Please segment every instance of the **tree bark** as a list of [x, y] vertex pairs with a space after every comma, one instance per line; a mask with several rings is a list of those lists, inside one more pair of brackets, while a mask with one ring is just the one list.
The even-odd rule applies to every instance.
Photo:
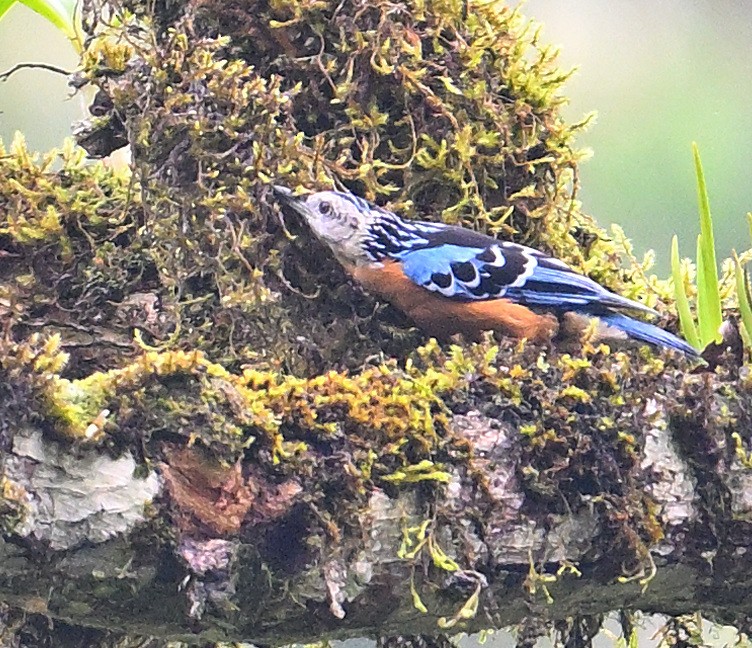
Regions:
[[84, 4], [87, 48], [74, 83], [98, 88], [90, 122], [81, 126], [76, 138], [95, 157], [129, 143], [134, 161], [129, 172], [99, 163], [85, 165], [80, 150], [69, 146], [53, 160], [33, 160], [20, 143], [0, 155], [0, 531], [0, 619], [8, 636], [31, 614], [24, 645], [45, 645], [58, 627], [77, 630], [60, 645], [115, 645], [125, 635], [191, 642], [242, 640], [274, 645], [328, 638], [451, 633], [522, 624], [529, 630], [575, 616], [590, 620], [571, 626], [573, 639], [612, 609], [678, 614], [698, 612], [746, 630], [749, 614], [751, 383], [747, 372], [722, 356], [715, 371], [700, 372], [687, 360], [643, 349], [612, 350], [587, 339], [575, 351], [488, 339], [456, 346], [427, 340], [397, 313], [353, 286], [301, 223], [288, 222], [269, 200], [271, 181], [320, 189], [334, 182], [411, 215], [454, 221], [543, 247], [622, 293], [656, 302], [669, 293], [665, 283], [645, 280], [643, 268], [619, 269], [619, 247], [577, 207], [575, 132], [558, 114], [563, 75], [520, 14], [498, 4], [395, 2], [142, 2]]
[[[614, 519], [634, 517], [606, 493], [583, 495], [580, 509], [547, 513], [523, 485], [524, 461], [517, 429], [475, 412], [451, 417], [451, 434], [473, 445], [473, 457], [465, 466], [451, 468], [449, 484], [427, 495], [419, 489], [390, 493], [372, 487], [359, 514], [358, 536], [311, 536], [298, 489], [290, 489], [284, 516], [235, 536], [225, 527], [217, 537], [207, 537], [207, 524], [191, 538], [163, 506], [177, 497], [168, 465], [139, 476], [130, 452], [111, 459], [97, 449], [75, 450], [29, 426], [17, 431], [5, 461], [4, 480], [24, 492], [25, 519], [1, 544], [0, 591], [8, 604], [70, 624], [187, 641], [245, 640], [263, 644], [361, 636], [468, 631], [519, 624], [532, 615], [549, 622], [575, 616], [598, 616], [615, 609], [633, 609], [677, 615], [701, 610], [711, 618], [743, 628], [750, 609], [746, 591], [750, 470], [726, 447], [717, 450], [727, 457], [713, 487], [722, 497], [709, 499], [708, 474], [687, 451], [686, 430], [669, 425], [664, 404], [652, 399], [639, 408], [648, 420], [634, 470], [654, 514], [652, 547], [639, 537], [644, 530], [626, 525], [614, 536]], [[197, 507], [213, 505], [218, 518], [227, 513], [226, 500], [237, 490], [236, 473], [197, 452], [173, 462], [191, 470], [193, 510], [179, 512], [196, 523]], [[271, 505], [268, 492], [265, 501], [252, 503], [244, 519]], [[419, 597], [428, 611], [418, 611], [413, 597]], [[481, 473], [484, 487], [469, 475]], [[211, 486], [201, 478], [211, 474]]]

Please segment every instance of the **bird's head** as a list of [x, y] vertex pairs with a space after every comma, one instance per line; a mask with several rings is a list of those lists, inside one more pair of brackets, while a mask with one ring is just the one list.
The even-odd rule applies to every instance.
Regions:
[[277, 198], [302, 216], [318, 238], [327, 244], [341, 262], [358, 265], [366, 260], [362, 244], [370, 224], [371, 210], [366, 202], [354, 196], [334, 191], [322, 191], [297, 197], [286, 187], [276, 185], [272, 188]]

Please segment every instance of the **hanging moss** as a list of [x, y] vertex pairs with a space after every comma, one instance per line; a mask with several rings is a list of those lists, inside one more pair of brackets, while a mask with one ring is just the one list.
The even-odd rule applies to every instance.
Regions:
[[[456, 222], [545, 248], [583, 268], [593, 254], [588, 271], [619, 289], [616, 247], [580, 210], [575, 198], [577, 150], [572, 139], [583, 124], [567, 125], [558, 113], [565, 100], [560, 90], [568, 75], [555, 65], [556, 51], [539, 43], [538, 29], [517, 12], [498, 3], [468, 7], [463, 3], [254, 3], [235, 4], [206, 2], [155, 7], [130, 2], [121, 27], [100, 25], [95, 3], [87, 20], [94, 34], [79, 78], [96, 84], [108, 99], [98, 110], [121, 124], [134, 155], [134, 184], [141, 194], [143, 232], [162, 288], [159, 302], [185, 348], [199, 348], [224, 361], [280, 363], [288, 372], [313, 374], [338, 364], [354, 368], [374, 351], [401, 356], [421, 340], [400, 314], [353, 287], [329, 254], [296, 219], [285, 223], [268, 198], [270, 181], [322, 190], [337, 180], [362, 195], [411, 216]], [[80, 137], [86, 143], [97, 130], [96, 123]], [[165, 342], [161, 330], [152, 343]]]
[[[635, 259], [625, 271], [618, 267], [619, 250], [631, 252], [618, 233], [613, 241], [582, 212], [576, 199], [578, 151], [573, 138], [584, 124], [567, 124], [561, 117], [563, 73], [531, 23], [502, 3], [392, 1], [202, 2], [126, 3], [119, 20], [101, 20], [102, 3], [88, 2], [84, 17], [90, 37], [78, 81], [98, 87], [94, 119], [79, 132], [79, 141], [100, 155], [127, 140], [133, 160], [128, 171], [85, 161], [73, 145], [35, 160], [20, 141], [0, 153], [0, 315], [7, 334], [0, 350], [0, 377], [6, 377], [14, 402], [28, 404], [14, 412], [71, 442], [131, 448], [150, 465], [164, 461], [174, 499], [188, 528], [205, 523], [207, 500], [186, 487], [179, 474], [199, 466], [210, 485], [223, 479], [238, 484], [231, 522], [212, 531], [220, 535], [237, 534], [245, 523], [249, 471], [260, 484], [289, 485], [283, 506], [303, 498], [331, 537], [348, 528], [358, 537], [359, 514], [370, 492], [417, 489], [429, 503], [453, 471], [483, 486], [483, 476], [464, 472], [473, 450], [451, 431], [452, 416], [472, 410], [514, 426], [529, 517], [544, 521], [549, 512], [595, 505], [604, 522], [593, 558], [612, 557], [616, 569], [638, 570], [663, 531], [637, 477], [645, 402], [671, 393], [673, 416], [704, 427], [712, 418], [689, 403], [712, 403], [719, 385], [698, 386], [685, 377], [686, 366], [650, 351], [619, 351], [587, 344], [574, 354], [506, 341], [443, 348], [416, 331], [400, 314], [360, 290], [298, 220], [286, 220], [269, 196], [271, 182], [318, 190], [340, 185], [408, 216], [458, 223], [548, 250], [627, 296], [646, 292], [651, 303], [665, 291]], [[708, 433], [722, 439], [749, 422], [743, 408], [733, 401]], [[748, 451], [749, 439], [738, 436], [739, 452]], [[189, 454], [194, 446], [210, 458]]]

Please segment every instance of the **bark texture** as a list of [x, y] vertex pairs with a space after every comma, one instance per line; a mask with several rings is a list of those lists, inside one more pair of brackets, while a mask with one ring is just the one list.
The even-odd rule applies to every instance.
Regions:
[[[197, 451], [185, 449], [173, 465], [139, 475], [129, 452], [111, 459], [96, 449], [73, 451], [67, 443], [48, 438], [32, 427], [18, 430], [5, 460], [4, 479], [24, 493], [24, 520], [2, 541], [0, 579], [3, 599], [12, 606], [78, 626], [98, 627], [121, 633], [194, 641], [241, 639], [261, 643], [284, 643], [322, 637], [382, 636], [510, 626], [534, 617], [542, 624], [575, 616], [596, 617], [619, 607], [678, 615], [700, 610], [712, 618], [744, 628], [749, 608], [745, 580], [749, 538], [748, 467], [720, 446], [715, 462], [716, 496], [709, 497], [708, 465], [701, 466], [676, 437], [687, 433], [668, 424], [664, 402], [648, 399], [639, 409], [646, 418], [631, 477], [639, 480], [653, 518], [635, 526], [640, 504], [630, 511], [617, 493], [584, 493], [580, 483], [580, 507], [542, 507], [528, 485], [524, 446], [516, 428], [473, 411], [451, 417], [448, 432], [474, 448], [472, 458], [447, 470], [448, 481], [443, 488], [394, 490], [371, 487], [358, 512], [358, 536], [330, 528], [313, 530], [310, 506], [297, 488], [267, 491], [247, 507], [236, 531], [227, 527], [228, 500], [241, 497], [237, 489], [253, 490], [254, 482]], [[248, 521], [276, 506], [283, 512], [277, 520], [260, 525]], [[184, 478], [191, 493], [179, 495], [172, 470], [190, 469]], [[218, 521], [202, 520], [201, 506], [211, 507]], [[427, 608], [425, 612], [414, 605], [417, 596]]]
[[713, 373], [647, 349], [610, 349], [590, 339], [570, 351], [507, 341], [441, 346], [352, 284], [299, 222], [287, 221], [270, 199], [270, 182], [324, 189], [334, 182], [410, 215], [462, 223], [553, 252], [614, 289], [660, 308], [668, 289], [637, 264], [619, 268], [620, 247], [578, 210], [574, 132], [560, 117], [562, 74], [528, 22], [502, 3], [424, 2], [93, 2], [83, 3], [86, 49], [74, 84], [96, 86], [91, 119], [78, 128], [77, 141], [91, 156], [103, 156], [128, 143], [133, 157], [130, 170], [85, 161], [75, 145], [35, 160], [19, 141], [0, 154], [0, 601], [6, 641], [26, 645], [137, 645], [136, 635], [198, 643], [233, 639], [274, 644], [360, 636], [432, 635], [521, 624], [521, 643], [555, 623], [565, 643], [585, 643], [604, 613], [617, 609], [683, 614], [699, 611], [745, 630], [749, 613], [751, 376], [722, 354]]

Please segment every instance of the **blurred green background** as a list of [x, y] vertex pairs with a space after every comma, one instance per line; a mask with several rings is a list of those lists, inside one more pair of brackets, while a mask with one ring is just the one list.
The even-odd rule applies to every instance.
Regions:
[[[727, 256], [731, 248], [744, 249], [750, 245], [744, 214], [752, 209], [751, 169], [752, 151], [752, 4], [737, 0], [671, 0], [610, 3], [599, 0], [527, 0], [523, 12], [543, 24], [542, 40], [561, 46], [560, 61], [564, 67], [580, 67], [565, 89], [572, 100], [564, 114], [573, 121], [593, 110], [599, 112], [597, 121], [580, 140], [580, 145], [594, 150], [594, 157], [581, 166], [581, 198], [585, 210], [605, 225], [619, 222], [633, 239], [638, 252], [653, 247], [658, 255], [657, 272], [667, 276], [671, 234], [679, 233], [682, 254], [694, 256], [695, 238], [699, 230], [690, 144], [693, 140], [699, 143], [708, 181], [720, 258]], [[17, 129], [24, 133], [32, 149], [45, 150], [57, 145], [70, 131], [71, 123], [84, 115], [82, 97], [72, 97], [64, 77], [40, 70], [24, 70], [0, 85], [0, 137], [7, 145]], [[21, 61], [46, 61], [72, 70], [77, 56], [61, 34], [25, 7], [16, 5], [0, 24], [0, 72]]]
[[566, 67], [580, 66], [565, 90], [572, 100], [564, 114], [572, 121], [595, 109], [598, 121], [578, 141], [593, 150], [593, 158], [581, 166], [581, 198], [585, 210], [603, 224], [620, 223], [634, 241], [637, 250], [656, 249], [658, 274], [668, 275], [671, 235], [678, 233], [682, 255], [694, 257], [699, 227], [691, 144], [695, 140], [700, 148], [711, 201], [719, 258], [726, 258], [733, 247], [740, 251], [751, 246], [744, 214], [752, 210], [752, 46], [752, 3], [741, 0], [678, 0], [611, 2], [600, 0], [529, 0], [524, 6], [525, 14], [544, 24], [542, 40], [561, 46], [560, 62]]
[[[27, 69], [16, 72], [6, 82], [0, 82], [0, 138], [6, 146], [11, 142], [15, 132], [20, 131], [24, 134], [31, 149], [44, 151], [60, 145], [63, 139], [71, 134], [71, 126], [74, 121], [82, 119], [85, 114], [83, 97], [78, 95], [74, 97], [65, 77], [48, 71]], [[75, 70], [78, 58], [73, 48], [61, 32], [41, 17], [21, 4], [15, 4], [0, 22], [0, 74], [19, 62], [46, 62], [68, 70]]]

